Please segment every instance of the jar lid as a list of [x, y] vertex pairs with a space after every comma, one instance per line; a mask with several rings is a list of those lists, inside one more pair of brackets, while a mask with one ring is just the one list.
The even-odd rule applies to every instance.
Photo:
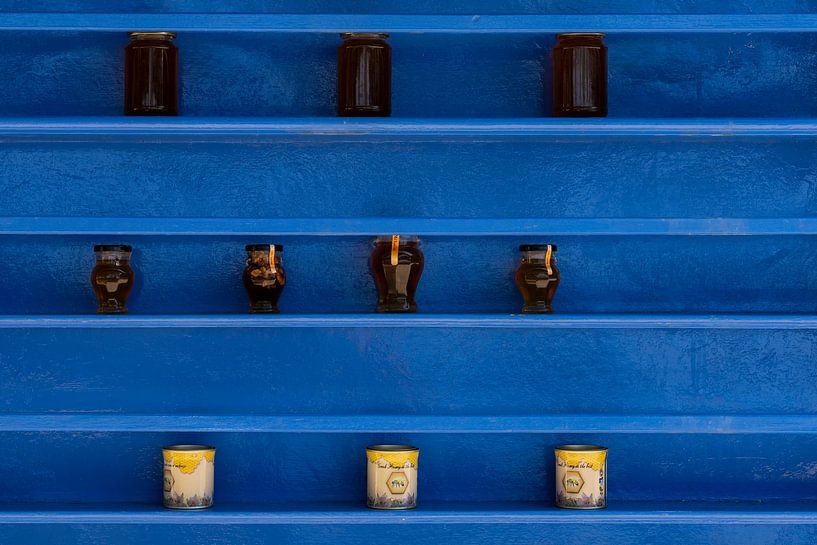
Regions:
[[[530, 244], [526, 245], [520, 245], [518, 249], [522, 252], [537, 251], [547, 251], [548, 245], [540, 244]], [[557, 245], [550, 245], [552, 251], [555, 252], [557, 251]]]
[[148, 38], [169, 39], [171, 40], [176, 38], [176, 33], [172, 32], [160, 31], [135, 31], [133, 32], [129, 32], [128, 34], [130, 38], [141, 38], [139, 39]]
[[389, 33], [377, 32], [344, 32], [340, 34], [342, 39], [386, 39], [389, 37]]
[[[416, 235], [399, 235], [400, 239], [400, 244], [407, 243], [420, 243], [420, 238]], [[386, 242], [391, 243], [392, 237], [394, 235], [381, 235], [376, 237], [375, 243], [381, 243]]]
[[[245, 247], [246, 251], [269, 251], [273, 245], [269, 244], [250, 244]], [[277, 252], [283, 251], [283, 246], [275, 243], [274, 247]]]
[[600, 39], [605, 37], [605, 33], [591, 32], [570, 32], [568, 33], [561, 33], [557, 34], [557, 38], [589, 38]]
[[133, 247], [129, 245], [94, 245], [94, 252], [131, 252]]

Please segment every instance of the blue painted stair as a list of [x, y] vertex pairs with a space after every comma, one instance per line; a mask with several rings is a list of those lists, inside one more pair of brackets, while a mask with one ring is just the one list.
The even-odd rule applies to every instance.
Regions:
[[[39, 543], [420, 543], [805, 544], [817, 542], [817, 246], [817, 4], [795, 0], [579, 0], [436, 2], [203, 0], [195, 5], [178, 0], [9, 1], [0, 6], [0, 326], [0, 543]], [[605, 31], [610, 58], [610, 118], [550, 118], [550, 55], [557, 31]], [[338, 31], [388, 31], [394, 52], [393, 118], [362, 120], [334, 118]], [[121, 117], [125, 31], [154, 29], [179, 32], [182, 117]], [[374, 234], [419, 234], [427, 257], [415, 315], [374, 315], [375, 289], [366, 266]], [[609, 446], [609, 509], [596, 513], [553, 508], [553, 446], [571, 441]], [[366, 445], [385, 442], [413, 443], [421, 448], [419, 508], [411, 512], [375, 512], [364, 507]], [[160, 447], [172, 443], [211, 443], [217, 447], [215, 507], [202, 513], [162, 509]], [[557, 243], [562, 280], [552, 316], [523, 316], [512, 276], [521, 243]], [[98, 243], [132, 243], [137, 277], [128, 316], [97, 316], [88, 278]], [[246, 243], [281, 243], [288, 282], [277, 316], [249, 315], [241, 278]]]

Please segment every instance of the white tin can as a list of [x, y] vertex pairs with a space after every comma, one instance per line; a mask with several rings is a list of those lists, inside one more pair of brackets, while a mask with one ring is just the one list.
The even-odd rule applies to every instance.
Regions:
[[164, 465], [163, 480], [164, 506], [173, 509], [203, 509], [213, 506], [214, 482], [214, 466], [215, 448], [202, 445], [175, 445], [163, 448], [163, 457]]
[[593, 445], [563, 445], [555, 448], [555, 487], [556, 497], [555, 502], [558, 507], [574, 509], [601, 509], [607, 506], [606, 498], [607, 484], [607, 448]]
[[375, 445], [367, 448], [367, 506], [374, 509], [411, 509], [417, 506], [417, 484], [419, 448], [406, 445]]

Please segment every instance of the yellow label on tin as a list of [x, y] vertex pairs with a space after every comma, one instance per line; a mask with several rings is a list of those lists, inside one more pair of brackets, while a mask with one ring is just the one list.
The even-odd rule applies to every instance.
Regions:
[[555, 453], [557, 458], [563, 461], [569, 467], [588, 467], [596, 471], [600, 470], [606, 461], [607, 451], [570, 451], [557, 449]]
[[390, 260], [391, 266], [398, 266], [398, 255], [400, 236], [398, 235], [392, 235], [391, 256]]
[[546, 260], [546, 268], [549, 276], [553, 274], [553, 272], [551, 266], [552, 251], [552, 247], [551, 245], [547, 245]]
[[192, 474], [196, 469], [203, 459], [211, 463], [214, 462], [215, 451], [180, 451], [164, 450], [163, 455], [164, 461], [171, 464], [179, 469], [183, 473], [188, 474]]
[[408, 464], [412, 467], [416, 468], [418, 464], [419, 451], [397, 452], [385, 451], [367, 450], [367, 457], [369, 462], [376, 463], [381, 459], [388, 463], [392, 468], [403, 468]]

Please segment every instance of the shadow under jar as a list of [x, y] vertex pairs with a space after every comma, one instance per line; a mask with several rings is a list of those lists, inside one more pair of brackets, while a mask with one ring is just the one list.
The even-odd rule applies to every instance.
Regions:
[[248, 255], [245, 269], [243, 273], [243, 282], [250, 300], [250, 313], [279, 313], [278, 302], [286, 282], [286, 275], [281, 263], [281, 253], [283, 249], [282, 245], [257, 244], [245, 246]]
[[564, 33], [557, 36], [558, 41], [553, 51], [553, 115], [563, 117], [606, 117], [608, 112], [607, 95], [608, 66], [607, 57], [607, 48], [602, 41], [605, 34], [597, 33]]
[[560, 272], [556, 265], [555, 254], [557, 250], [557, 245], [521, 245], [519, 248], [522, 253], [522, 257], [515, 273], [515, 282], [524, 299], [523, 313], [553, 313], [552, 302], [560, 282]]
[[386, 40], [388, 33], [341, 33], [342, 42], [338, 49], [338, 116], [363, 117], [387, 117], [391, 115], [391, 49]]
[[415, 294], [424, 266], [424, 256], [420, 248], [419, 238], [415, 236], [406, 236], [394, 235], [377, 237], [374, 243], [374, 249], [370, 260], [371, 269], [378, 292], [377, 311], [385, 313], [392, 312], [417, 312]]
[[134, 272], [130, 265], [130, 259], [133, 249], [128, 245], [96, 245], [94, 249], [96, 256], [96, 263], [91, 273], [91, 284], [98, 301], [97, 313], [104, 314], [124, 314], [128, 312], [126, 304], [134, 283]]
[[131, 41], [125, 49], [125, 82], [124, 115], [157, 115], [176, 116], [178, 111], [178, 49], [173, 43], [176, 34], [169, 32], [129, 32]]

